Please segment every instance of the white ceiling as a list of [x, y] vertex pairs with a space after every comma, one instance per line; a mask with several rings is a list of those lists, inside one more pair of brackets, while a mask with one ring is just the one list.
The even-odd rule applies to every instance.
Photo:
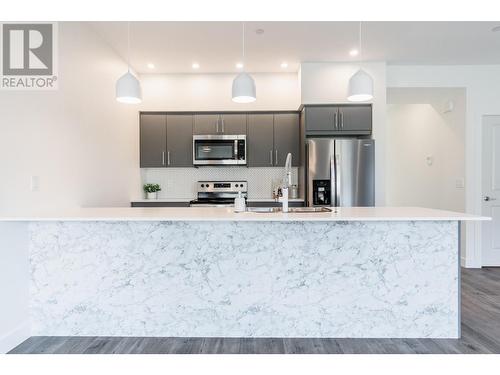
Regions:
[[[500, 22], [363, 22], [363, 60], [384, 60], [391, 64], [500, 64], [500, 32], [491, 32], [492, 27], [499, 26]], [[241, 22], [134, 22], [130, 24], [131, 30], [131, 64], [138, 73], [179, 73], [208, 72], [213, 73], [236, 72], [235, 63], [241, 60], [242, 26]], [[300, 62], [340, 61], [356, 61], [348, 52], [357, 45], [359, 24], [355, 22], [246, 22], [246, 70], [253, 72], [296, 72]], [[91, 27], [113, 48], [125, 59], [127, 55], [127, 24], [123, 22], [91, 22]], [[201, 66], [196, 72], [190, 65], [197, 61]], [[284, 60], [289, 64], [286, 70], [279, 66]], [[155, 63], [154, 71], [147, 67], [147, 63]], [[262, 36], [256, 33], [256, 29], [264, 29]]]

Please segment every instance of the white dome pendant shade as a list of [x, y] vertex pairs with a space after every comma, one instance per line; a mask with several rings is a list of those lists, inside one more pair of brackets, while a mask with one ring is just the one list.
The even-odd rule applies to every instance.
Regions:
[[128, 71], [117, 80], [116, 85], [116, 92], [115, 96], [117, 101], [122, 103], [133, 104], [137, 104], [142, 102], [142, 93], [141, 86], [139, 81], [130, 71], [130, 23], [127, 23], [127, 57]]
[[373, 78], [367, 73], [364, 70], [360, 69], [349, 79], [348, 95], [347, 99], [352, 102], [358, 102], [367, 101], [373, 99]]
[[[250, 103], [256, 101], [256, 87], [254, 79], [250, 75], [243, 71], [234, 78], [232, 85], [232, 101], [238, 103]], [[244, 67], [245, 53], [245, 25], [243, 22], [242, 43], [242, 61]]]
[[[373, 99], [373, 89], [374, 85], [373, 78], [366, 72], [360, 68], [349, 80], [347, 100], [353, 102], [360, 102], [367, 101]], [[358, 47], [360, 63], [361, 63], [362, 42], [361, 35], [361, 22], [359, 22], [359, 35], [358, 33], [359, 43]]]
[[117, 80], [116, 85], [116, 99], [118, 102], [130, 104], [136, 104], [141, 103], [142, 99], [142, 95], [140, 83], [138, 79], [134, 75], [128, 71]]
[[248, 103], [256, 101], [256, 88], [254, 80], [248, 73], [242, 72], [238, 76], [234, 78], [232, 85], [232, 100], [237, 103]]

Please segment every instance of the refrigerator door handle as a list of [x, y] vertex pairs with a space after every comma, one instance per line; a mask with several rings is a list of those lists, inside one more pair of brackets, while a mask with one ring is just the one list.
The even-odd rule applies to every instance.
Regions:
[[336, 168], [335, 157], [333, 154], [330, 159], [330, 206], [336, 206], [336, 175], [335, 170]]
[[334, 157], [335, 159], [335, 206], [340, 206], [341, 204], [341, 181], [340, 160], [340, 154], [335, 153]]

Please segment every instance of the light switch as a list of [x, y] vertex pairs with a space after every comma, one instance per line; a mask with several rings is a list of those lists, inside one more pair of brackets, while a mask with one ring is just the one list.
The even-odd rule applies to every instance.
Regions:
[[431, 155], [427, 155], [425, 159], [428, 166], [432, 166], [434, 161], [434, 157]]
[[456, 185], [455, 183], [456, 188], [460, 188], [460, 189], [465, 187], [465, 183], [464, 178], [458, 178], [460, 179], [456, 179]]
[[39, 191], [39, 176], [33, 175], [35, 176], [31, 176], [30, 184], [31, 190], [32, 192], [36, 192]]

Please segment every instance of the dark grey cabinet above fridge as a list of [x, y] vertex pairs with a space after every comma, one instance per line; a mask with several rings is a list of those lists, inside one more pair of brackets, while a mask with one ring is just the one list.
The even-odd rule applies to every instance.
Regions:
[[340, 104], [338, 105], [305, 105], [303, 109], [305, 113], [305, 127], [306, 135], [318, 136], [325, 135], [370, 135], [372, 132], [372, 104]]

